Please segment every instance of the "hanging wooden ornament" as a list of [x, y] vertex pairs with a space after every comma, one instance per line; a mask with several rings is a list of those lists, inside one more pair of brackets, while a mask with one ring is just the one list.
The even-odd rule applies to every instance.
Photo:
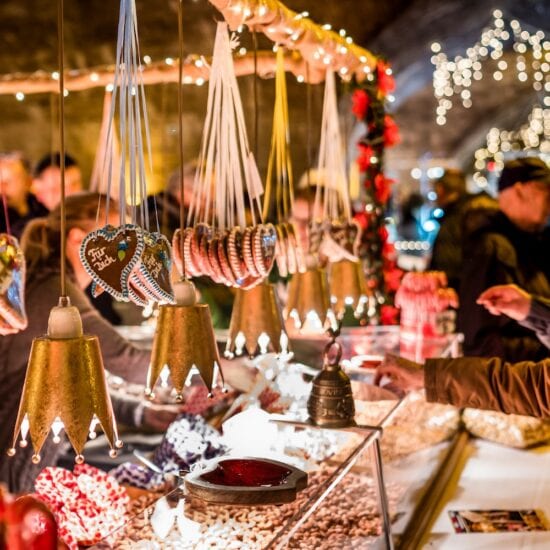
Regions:
[[359, 260], [356, 254], [360, 239], [360, 227], [352, 219], [349, 189], [342, 138], [340, 131], [334, 71], [328, 69], [326, 76], [318, 167], [318, 180], [316, 188], [314, 207], [314, 218], [312, 222], [312, 233], [318, 241], [318, 254], [332, 262], [346, 259], [352, 261]]
[[[130, 301], [143, 306], [149, 302], [174, 303], [174, 295], [170, 278], [172, 254], [170, 244], [160, 233], [158, 219], [156, 231], [150, 231], [144, 151], [146, 146], [151, 170], [150, 134], [140, 58], [135, 0], [121, 0], [116, 55], [116, 63], [111, 104], [105, 140], [105, 153], [100, 174], [107, 179], [107, 196], [118, 195], [120, 224], [117, 228], [109, 224], [109, 200], [105, 211], [105, 226], [89, 233], [83, 241], [80, 252], [81, 263], [94, 282], [94, 295], [106, 291], [120, 301]], [[118, 193], [112, 193], [113, 166], [118, 159], [117, 150], [117, 138], [114, 125], [117, 100], [119, 107], [120, 168], [118, 175]], [[127, 205], [131, 214], [131, 223], [127, 223]]]
[[357, 254], [357, 250], [360, 240], [360, 227], [352, 220], [348, 181], [339, 123], [334, 72], [328, 69], [326, 77], [318, 168], [318, 181], [315, 197], [312, 227], [313, 242], [318, 241], [317, 252], [320, 258], [330, 263], [329, 270], [331, 305], [337, 317], [343, 317], [346, 307], [351, 307], [355, 315], [359, 317], [368, 299], [366, 282]]
[[[313, 246], [315, 239], [309, 230], [307, 240], [305, 260], [307, 268], [305, 272], [299, 272], [294, 274], [288, 284], [288, 297], [283, 313], [287, 330], [290, 335], [297, 333], [306, 334], [322, 334], [329, 328], [336, 328], [337, 322], [331, 306], [326, 269], [319, 267], [318, 246]], [[308, 211], [309, 222], [312, 216], [312, 194], [310, 182], [311, 150], [311, 83], [307, 82], [306, 111], [307, 155], [308, 165], [307, 169]]]
[[276, 251], [275, 255], [279, 274], [284, 277], [297, 272], [304, 272], [306, 268], [304, 253], [296, 237], [296, 231], [293, 225], [289, 220], [292, 212], [294, 200], [293, 178], [289, 142], [289, 130], [288, 107], [283, 47], [278, 46], [277, 51], [277, 57], [275, 81], [275, 101], [270, 154], [268, 162], [266, 185], [263, 208], [263, 218], [275, 224], [277, 235]]
[[263, 223], [260, 198], [263, 193], [263, 186], [248, 141], [242, 105], [233, 65], [232, 50], [237, 44], [235, 39], [230, 39], [226, 23], [218, 23], [210, 74], [207, 110], [198, 169], [195, 176], [193, 196], [188, 214], [188, 229], [176, 231], [173, 239], [174, 259], [181, 272], [184, 262], [189, 276], [205, 275], [218, 283], [238, 288], [252, 288], [265, 278], [273, 266], [277, 236], [274, 225]]

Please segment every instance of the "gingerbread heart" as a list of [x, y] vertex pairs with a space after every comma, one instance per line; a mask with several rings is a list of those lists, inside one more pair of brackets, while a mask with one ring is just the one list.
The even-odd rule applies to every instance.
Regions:
[[252, 237], [253, 241], [253, 257], [256, 268], [260, 275], [263, 277], [267, 276], [272, 268], [275, 257], [275, 253], [277, 238], [277, 234], [275, 228], [272, 224], [266, 224], [264, 225], [258, 225], [255, 229]]
[[25, 310], [25, 258], [16, 238], [7, 234], [0, 234], [0, 322], [0, 335], [12, 334], [27, 327], [27, 318]]
[[84, 238], [80, 250], [80, 257], [83, 267], [97, 285], [119, 300], [129, 301], [129, 279], [133, 269], [140, 260], [144, 247], [143, 233], [140, 227], [128, 223], [119, 227], [108, 225], [100, 229], [91, 232]]
[[248, 276], [248, 270], [245, 263], [243, 255], [243, 233], [239, 227], [234, 227], [230, 232], [227, 241], [227, 253], [231, 269], [237, 281]]
[[141, 260], [136, 269], [137, 275], [142, 284], [139, 286], [145, 290], [145, 294], [155, 301], [159, 301], [173, 304], [175, 301], [171, 278], [171, 250], [170, 243], [166, 237], [160, 233], [151, 233], [143, 230], [143, 236], [144, 246], [141, 255]]

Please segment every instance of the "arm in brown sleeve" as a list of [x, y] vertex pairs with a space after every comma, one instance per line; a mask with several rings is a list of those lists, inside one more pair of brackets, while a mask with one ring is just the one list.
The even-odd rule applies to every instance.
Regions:
[[550, 418], [550, 359], [537, 362], [508, 363], [498, 358], [489, 359], [464, 357], [451, 359], [428, 359], [425, 365], [425, 380], [426, 394], [428, 401], [450, 404], [460, 407], [469, 407], [493, 410], [514, 414], [533, 416], [541, 418]]

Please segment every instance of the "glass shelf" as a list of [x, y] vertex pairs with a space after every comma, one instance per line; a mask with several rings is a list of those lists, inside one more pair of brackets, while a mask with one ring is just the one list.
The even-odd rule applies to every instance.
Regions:
[[[319, 443], [319, 438], [338, 439], [338, 451], [322, 459], [310, 457], [307, 461], [309, 478], [308, 487], [300, 493], [293, 503], [274, 506], [222, 506], [209, 504], [185, 496], [181, 487], [171, 491], [146, 508], [94, 549], [201, 549], [205, 548], [244, 549], [314, 548], [318, 549], [349, 548], [393, 548], [392, 523], [402, 531], [413, 507], [415, 496], [420, 492], [419, 481], [427, 483], [441, 462], [447, 440], [455, 433], [458, 426], [458, 412], [450, 407], [426, 404], [420, 395], [412, 395], [400, 401], [358, 402], [359, 420], [367, 420], [372, 429], [325, 430], [303, 424], [293, 427], [276, 423], [282, 431], [297, 430]], [[417, 442], [401, 450], [399, 443], [405, 430]], [[287, 463], [296, 463], [297, 450], [290, 445], [285, 449]], [[408, 467], [415, 477], [404, 476], [400, 466]], [[424, 456], [420, 465], [414, 456]], [[160, 537], [164, 521], [166, 532]], [[417, 425], [417, 434], [409, 425]]]

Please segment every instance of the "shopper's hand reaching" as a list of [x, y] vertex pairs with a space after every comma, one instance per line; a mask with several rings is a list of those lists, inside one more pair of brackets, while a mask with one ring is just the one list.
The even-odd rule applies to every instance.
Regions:
[[515, 285], [511, 284], [507, 285], [499, 285], [491, 287], [484, 291], [477, 299], [477, 303], [484, 306], [491, 314], [496, 315], [504, 314], [515, 320], [520, 321], [526, 318], [529, 312], [531, 305], [531, 297], [527, 292]]
[[392, 391], [396, 391], [404, 393], [424, 388], [424, 371], [422, 365], [394, 355], [386, 354], [384, 361], [377, 367], [374, 380], [374, 385], [379, 385], [384, 377], [391, 379], [386, 387], [391, 388]]

